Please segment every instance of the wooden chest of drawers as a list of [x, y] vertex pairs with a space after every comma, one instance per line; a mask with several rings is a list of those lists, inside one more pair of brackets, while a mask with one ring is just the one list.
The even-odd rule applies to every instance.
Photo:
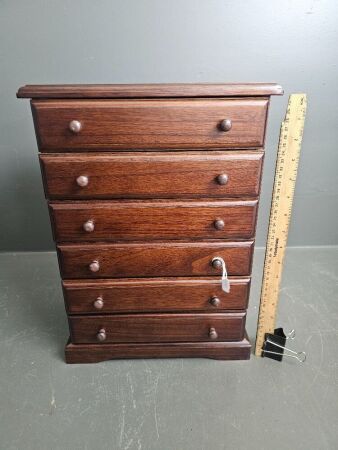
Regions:
[[[219, 359], [249, 359], [250, 344], [245, 333], [245, 319], [250, 287], [251, 269], [259, 193], [264, 153], [263, 149], [270, 96], [282, 94], [282, 89], [277, 84], [252, 84], [97, 85], [38, 85], [21, 87], [16, 95], [21, 98], [30, 98], [39, 149], [45, 193], [48, 200], [53, 233], [57, 248], [71, 338], [66, 346], [66, 361], [70, 363], [96, 362], [114, 358], [154, 357], [207, 357]], [[230, 293], [221, 289], [222, 259], [225, 264], [230, 283]]]

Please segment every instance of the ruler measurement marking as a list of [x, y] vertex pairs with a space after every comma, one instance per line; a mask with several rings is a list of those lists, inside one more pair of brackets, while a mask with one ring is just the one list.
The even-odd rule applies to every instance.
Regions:
[[258, 357], [261, 353], [265, 334], [274, 332], [282, 270], [286, 246], [296, 182], [306, 109], [306, 94], [292, 94], [289, 99], [285, 118], [281, 125], [280, 136], [276, 163], [275, 176], [269, 222], [269, 226], [263, 274], [259, 315], [258, 319], [256, 345], [255, 353]]

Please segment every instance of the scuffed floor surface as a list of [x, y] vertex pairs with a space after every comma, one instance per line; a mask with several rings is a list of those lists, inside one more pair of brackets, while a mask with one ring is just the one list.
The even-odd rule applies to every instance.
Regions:
[[[307, 352], [307, 362], [302, 365], [293, 360], [285, 360], [281, 363], [253, 356], [249, 362], [226, 362], [203, 359], [189, 360], [141, 360], [113, 361], [91, 365], [66, 365], [63, 360], [63, 348], [68, 334], [56, 258], [54, 253], [24, 253], [0, 255], [0, 276], [1, 280], [0, 303], [1, 336], [0, 349], [0, 450], [74, 450], [97, 449], [192, 450], [291, 449], [322, 450], [338, 448], [337, 432], [338, 416], [337, 373], [338, 351], [337, 326], [337, 284], [338, 248], [295, 248], [288, 251], [281, 295], [278, 322], [285, 330], [296, 329], [297, 337], [289, 346]], [[247, 324], [251, 340], [255, 334], [263, 251], [256, 250], [255, 271], [256, 278], [253, 284]]]

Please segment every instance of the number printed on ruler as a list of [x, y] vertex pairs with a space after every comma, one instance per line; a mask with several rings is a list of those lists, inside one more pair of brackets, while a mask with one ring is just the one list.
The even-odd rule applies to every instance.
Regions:
[[256, 344], [256, 355], [260, 355], [264, 340], [265, 333], [270, 333], [274, 331], [280, 283], [290, 221], [301, 146], [306, 109], [306, 94], [292, 94], [289, 99], [286, 115], [281, 127], [276, 166], [267, 242], [264, 266]]

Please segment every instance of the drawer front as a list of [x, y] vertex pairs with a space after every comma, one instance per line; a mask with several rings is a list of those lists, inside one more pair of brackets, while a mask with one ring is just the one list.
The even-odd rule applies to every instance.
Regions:
[[217, 256], [221, 256], [225, 261], [229, 276], [248, 276], [251, 272], [251, 265], [253, 249], [253, 241], [245, 242], [196, 242], [136, 243], [116, 244], [58, 245], [58, 250], [61, 272], [64, 278], [93, 278], [154, 277], [220, 276], [222, 270], [212, 267], [212, 259]]
[[88, 313], [92, 314], [113, 313], [144, 312], [182, 312], [193, 311], [216, 312], [228, 310], [243, 310], [247, 308], [250, 283], [250, 278], [230, 278], [230, 284], [231, 288], [229, 293], [225, 293], [221, 287], [220, 277], [216, 278], [142, 279], [95, 280], [91, 282], [86, 280], [64, 281], [63, 286], [66, 305], [69, 313], [74, 314]]
[[179, 342], [241, 340], [244, 336], [245, 313], [239, 313], [221, 314], [151, 314], [87, 316], [70, 316], [69, 321], [73, 343], [95, 343], [99, 342], [106, 343], [141, 342]]
[[[261, 147], [264, 142], [265, 127], [268, 99], [251, 99], [209, 99], [127, 100], [32, 100], [32, 109], [40, 151], [84, 150], [139, 149], [160, 149], [252, 147]], [[223, 120], [227, 121], [222, 129]]]
[[253, 197], [258, 196], [259, 191], [263, 156], [263, 152], [217, 152], [167, 153], [111, 154], [57, 154], [53, 155], [43, 154], [40, 157], [45, 183], [46, 196], [51, 199], [130, 198], [202, 197]]
[[157, 200], [140, 202], [124, 201], [90, 202], [69, 202], [51, 203], [50, 207], [55, 239], [59, 241], [87, 241], [110, 240], [144, 240], [192, 238], [209, 238], [213, 239], [236, 238], [248, 239], [254, 235], [256, 220], [257, 200], [247, 201], [163, 201]]

